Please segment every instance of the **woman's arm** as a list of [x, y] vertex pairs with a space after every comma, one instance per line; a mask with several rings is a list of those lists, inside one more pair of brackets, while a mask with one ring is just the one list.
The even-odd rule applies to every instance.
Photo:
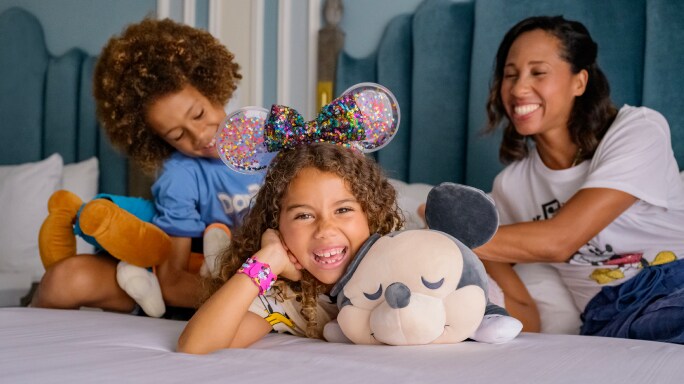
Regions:
[[500, 226], [492, 240], [474, 250], [481, 259], [502, 262], [562, 262], [567, 260], [582, 246], [595, 236], [638, 200], [628, 193], [617, 190], [604, 188], [590, 188], [580, 190], [565, 204], [553, 218], [546, 220], [520, 223]]
[[510, 263], [501, 263], [483, 260], [483, 263], [487, 272], [503, 291], [505, 307], [511, 316], [521, 321], [523, 325], [523, 331], [528, 332], [540, 332], [540, 316], [536, 304], [530, 294], [526, 287]]

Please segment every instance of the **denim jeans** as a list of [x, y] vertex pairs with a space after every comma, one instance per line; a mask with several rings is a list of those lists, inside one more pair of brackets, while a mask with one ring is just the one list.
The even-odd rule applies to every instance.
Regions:
[[588, 335], [649, 340], [684, 344], [684, 258], [667, 264], [645, 267], [643, 271], [621, 285], [604, 287], [588, 304], [581, 316], [583, 323], [579, 334]]

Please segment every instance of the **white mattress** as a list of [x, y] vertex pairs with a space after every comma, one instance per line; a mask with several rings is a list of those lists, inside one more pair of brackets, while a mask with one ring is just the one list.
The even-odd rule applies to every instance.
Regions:
[[682, 383], [684, 379], [684, 346], [663, 343], [567, 335], [523, 334], [510, 343], [499, 345], [468, 342], [452, 345], [434, 345], [407, 347], [334, 344], [292, 336], [271, 334], [248, 349], [219, 351], [211, 355], [199, 356], [173, 352], [176, 340], [185, 322], [90, 311], [74, 311], [25, 308], [2, 308], [0, 312], [0, 383], [209, 383], [341, 383], [350, 384], [373, 383], [496, 383]]

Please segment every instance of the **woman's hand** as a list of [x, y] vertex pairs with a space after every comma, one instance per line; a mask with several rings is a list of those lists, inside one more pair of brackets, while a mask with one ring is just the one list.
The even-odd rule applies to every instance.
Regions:
[[272, 229], [267, 229], [263, 234], [261, 240], [261, 248], [255, 256], [261, 262], [269, 264], [273, 272], [280, 277], [286, 278], [293, 281], [299, 281], [302, 275], [301, 271], [302, 267], [294, 256], [289, 250], [281, 238], [279, 231]]
[[426, 220], [425, 213], [426, 215], [426, 205], [425, 203], [421, 203], [416, 210], [417, 215], [421, 218], [423, 222], [427, 225]]

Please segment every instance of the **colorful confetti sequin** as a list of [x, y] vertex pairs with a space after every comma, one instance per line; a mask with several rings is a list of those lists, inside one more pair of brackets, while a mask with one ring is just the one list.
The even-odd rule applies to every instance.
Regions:
[[231, 168], [241, 172], [252, 172], [264, 169], [276, 154], [279, 151], [317, 142], [328, 142], [351, 148], [357, 148], [365, 152], [372, 152], [388, 144], [396, 133], [399, 125], [399, 108], [393, 95], [385, 88], [375, 83], [362, 83], [350, 88], [341, 96], [322, 108], [316, 119], [307, 122], [296, 110], [286, 106], [273, 105], [269, 113], [263, 108], [243, 108], [229, 115], [224, 121], [217, 134], [217, 145], [221, 159]]

